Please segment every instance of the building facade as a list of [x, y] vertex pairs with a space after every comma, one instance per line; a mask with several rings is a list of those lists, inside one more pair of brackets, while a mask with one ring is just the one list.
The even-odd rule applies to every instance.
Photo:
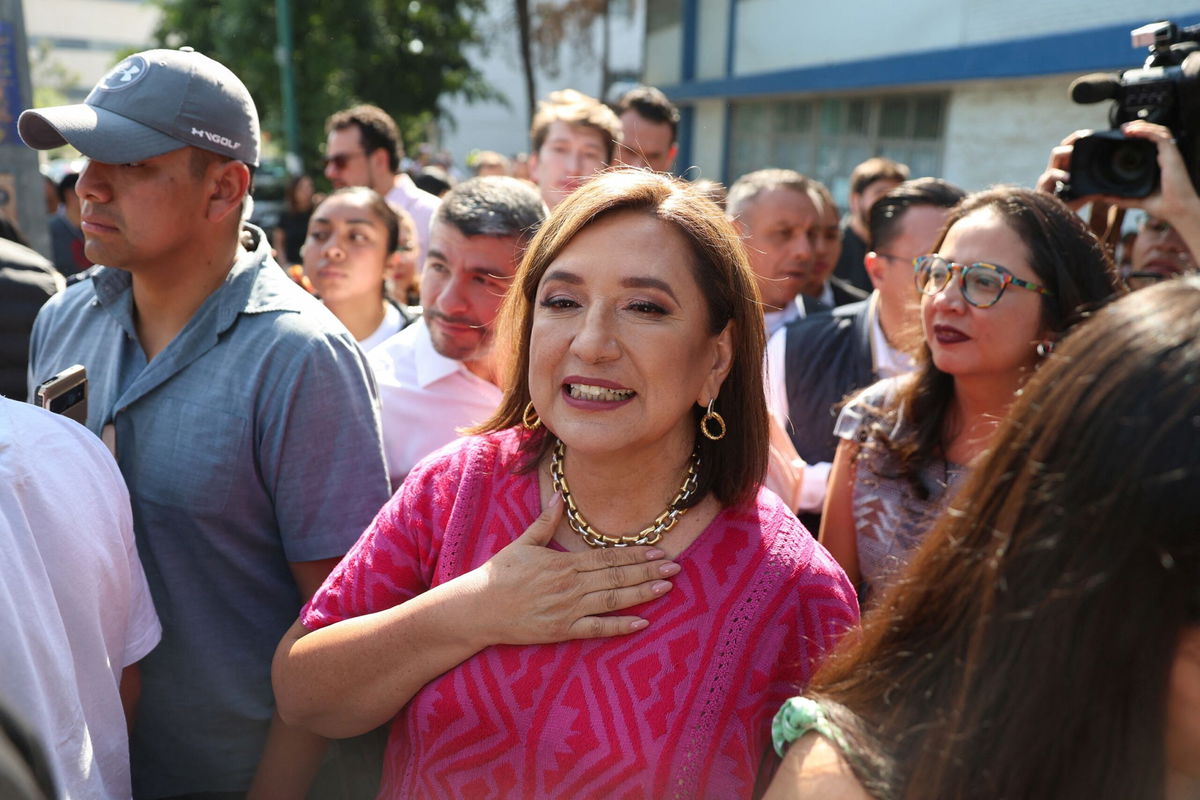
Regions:
[[1043, 169], [1050, 149], [1074, 129], [1108, 127], [1108, 104], [1078, 106], [1068, 99], [1069, 82], [1083, 73], [1139, 67], [1147, 52], [1131, 48], [1129, 30], [1155, 19], [1170, 19], [1182, 25], [1200, 23], [1195, 0], [1151, 0], [1135, 7], [1122, 0], [960, 0], [952, 4], [928, 0], [890, 3], [879, 0], [818, 4], [788, 0], [648, 0], [644, 81], [661, 87], [684, 110], [680, 165], [691, 165], [690, 175], [731, 182], [748, 171], [765, 167], [790, 167], [827, 182], [841, 204], [847, 199], [849, 170], [868, 156], [884, 155], [910, 164], [914, 175], [936, 175], [973, 190], [995, 183], [1032, 184]]

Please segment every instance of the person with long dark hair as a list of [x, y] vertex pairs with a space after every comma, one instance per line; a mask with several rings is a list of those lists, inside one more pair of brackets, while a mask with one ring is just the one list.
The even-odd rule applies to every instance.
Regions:
[[865, 617], [863, 633], [824, 663], [804, 697], [790, 700], [775, 721], [777, 747], [794, 741], [767, 797], [784, 798], [1054, 798], [1058, 800], [1181, 800], [1200, 797], [1200, 494], [1200, 280], [1190, 276], [1140, 291], [1106, 307], [1072, 333], [1023, 388], [993, 443], [900, 578]]
[[885, 584], [932, 525], [952, 487], [960, 481], [971, 461], [985, 448], [1017, 391], [1064, 333], [1089, 311], [1124, 290], [1114, 266], [1099, 242], [1062, 202], [1048, 195], [1016, 187], [996, 187], [967, 197], [951, 211], [933, 254], [915, 259], [915, 292], [921, 291], [922, 334], [915, 373], [882, 381], [864, 390], [844, 407], [834, 429], [842, 440], [835, 455], [819, 536], [865, 596]]

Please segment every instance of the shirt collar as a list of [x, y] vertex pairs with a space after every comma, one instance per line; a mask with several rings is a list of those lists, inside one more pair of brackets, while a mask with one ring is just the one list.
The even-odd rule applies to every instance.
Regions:
[[424, 316], [414, 323], [416, 340], [414, 351], [417, 383], [422, 389], [457, 372], [471, 379], [483, 380], [467, 369], [461, 361], [445, 357], [436, 351], [433, 345], [431, 335]]
[[[244, 229], [249, 250], [240, 250], [224, 281], [214, 294], [219, 305], [216, 321], [216, 333], [224, 332], [233, 322], [239, 313], [259, 313], [277, 311], [301, 311], [305, 293], [272, 261], [264, 232], [256, 226], [246, 223]], [[98, 303], [107, 307], [119, 302], [129, 302], [127, 294], [132, 284], [132, 275], [124, 270], [105, 267], [97, 270], [92, 280]], [[270, 264], [275, 269], [261, 269], [266, 264]]]

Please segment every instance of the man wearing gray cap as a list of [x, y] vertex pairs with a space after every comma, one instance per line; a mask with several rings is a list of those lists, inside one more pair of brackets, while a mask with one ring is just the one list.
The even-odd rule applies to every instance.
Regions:
[[77, 182], [86, 255], [103, 268], [49, 301], [34, 324], [29, 378], [30, 389], [71, 364], [84, 364], [90, 383], [87, 425], [113, 448], [130, 490], [139, 551], [164, 628], [162, 644], [142, 662], [142, 692], [131, 744], [135, 797], [150, 798], [247, 792], [262, 754], [273, 712], [269, 663], [278, 640], [336, 560], [350, 547], [388, 496], [374, 386], [363, 356], [336, 318], [289, 280], [272, 259], [263, 231], [240, 220], [259, 151], [259, 127], [255, 105], [241, 81], [227, 68], [190, 49], [149, 51], [129, 56], [103, 77], [82, 104], [25, 111], [19, 119], [19, 135], [35, 150], [70, 143], [90, 159]]

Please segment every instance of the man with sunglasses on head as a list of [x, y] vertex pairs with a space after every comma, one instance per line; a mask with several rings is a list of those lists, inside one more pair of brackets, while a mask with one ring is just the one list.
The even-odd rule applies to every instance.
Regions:
[[923, 178], [905, 182], [876, 201], [868, 213], [869, 250], [863, 262], [875, 289], [867, 299], [792, 322], [773, 335], [768, 344], [768, 401], [775, 418], [787, 421], [787, 431], [800, 460], [792, 465], [794, 480], [787, 482], [793, 496], [784, 498], [812, 531], [818, 530], [826, 483], [838, 441], [834, 433], [837, 407], [847, 395], [878, 380], [911, 371], [912, 361], [904, 351], [905, 338], [916, 332], [919, 324], [919, 296], [913, 281], [913, 259], [930, 251], [951, 207], [966, 195], [961, 189], [937, 178]]
[[416, 223], [419, 248], [417, 265], [421, 269], [428, 249], [430, 224], [440, 202], [437, 197], [418, 188], [410, 176], [400, 169], [404, 151], [398, 129], [393, 119], [378, 106], [363, 104], [334, 113], [326, 122], [326, 145], [324, 173], [336, 189], [351, 186], [365, 186], [371, 188], [393, 205], [409, 213]]

